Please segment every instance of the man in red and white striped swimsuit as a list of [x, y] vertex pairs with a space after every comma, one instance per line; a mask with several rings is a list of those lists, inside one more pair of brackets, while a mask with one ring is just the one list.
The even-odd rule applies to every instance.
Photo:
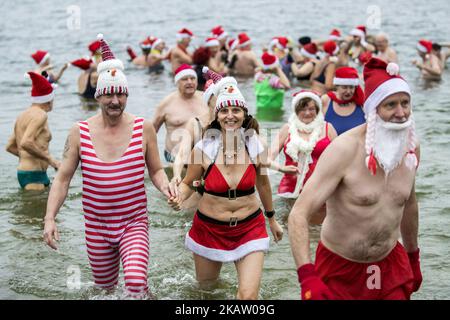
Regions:
[[103, 61], [98, 67], [99, 78], [95, 95], [101, 107], [101, 113], [73, 126], [66, 141], [62, 164], [49, 193], [44, 231], [44, 239], [49, 246], [56, 250], [54, 239], [60, 240], [54, 219], [67, 195], [69, 184], [80, 161], [83, 180], [83, 191], [82, 200], [85, 219], [85, 230], [87, 251], [96, 286], [106, 289], [112, 289], [117, 285], [121, 260], [124, 272], [126, 292], [135, 297], [144, 297], [147, 292], [147, 271], [149, 256], [148, 220], [146, 207], [147, 203], [144, 181], [144, 174], [146, 164], [152, 182], [165, 196], [170, 197], [169, 182], [160, 162], [155, 133], [152, 123], [124, 112], [128, 94], [128, 88], [121, 61], [114, 58], [106, 43], [101, 38]]

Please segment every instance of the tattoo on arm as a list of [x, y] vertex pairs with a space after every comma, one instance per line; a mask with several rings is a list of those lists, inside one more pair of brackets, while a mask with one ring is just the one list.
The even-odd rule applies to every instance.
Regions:
[[64, 160], [67, 156], [67, 154], [70, 148], [69, 137], [71, 136], [68, 136], [65, 142], [63, 154], [63, 158]]

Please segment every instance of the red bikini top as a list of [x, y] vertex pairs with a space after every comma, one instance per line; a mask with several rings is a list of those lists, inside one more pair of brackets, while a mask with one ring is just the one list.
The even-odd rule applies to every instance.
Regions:
[[[213, 161], [209, 167], [205, 175], [204, 179], [205, 185], [205, 192], [223, 193], [227, 192], [230, 188], [227, 182], [222, 174]], [[251, 189], [249, 188], [254, 188], [256, 179], [256, 168], [254, 164], [249, 164], [240, 181], [236, 188], [236, 191], [243, 191]]]

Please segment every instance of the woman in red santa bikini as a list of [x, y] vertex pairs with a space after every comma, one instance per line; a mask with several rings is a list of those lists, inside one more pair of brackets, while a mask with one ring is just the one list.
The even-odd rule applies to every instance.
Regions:
[[[336, 131], [330, 123], [325, 122], [322, 111], [322, 105], [320, 97], [314, 91], [303, 90], [293, 95], [292, 106], [293, 112], [289, 119], [288, 123], [283, 126], [272, 144], [271, 160], [271, 168], [285, 173], [280, 182], [278, 193], [280, 197], [289, 199], [292, 206], [301, 191], [304, 185], [312, 174], [320, 156], [325, 149], [337, 135]], [[320, 224], [325, 216], [325, 208], [317, 213], [311, 223], [314, 224]], [[285, 166], [281, 167], [274, 161], [282, 149], [285, 156]], [[292, 166], [297, 167], [298, 171], [297, 176], [285, 170]]]
[[[261, 173], [262, 167], [267, 167], [267, 155], [264, 161], [264, 156], [267, 152], [257, 135], [259, 129], [257, 121], [249, 115], [246, 103], [237, 86], [236, 80], [231, 77], [225, 77], [216, 84], [217, 96], [215, 119], [211, 122], [204, 135], [202, 140], [197, 143], [191, 153], [191, 160], [185, 177], [179, 186], [179, 197], [169, 199], [169, 204], [176, 209], [194, 192], [190, 187], [194, 181], [203, 179], [203, 195], [198, 204], [191, 229], [186, 236], [185, 244], [188, 250], [193, 251], [197, 280], [202, 284], [218, 279], [223, 262], [234, 262], [238, 275], [237, 299], [258, 299], [264, 260], [264, 254], [269, 248], [269, 237], [266, 230], [265, 215], [268, 219], [270, 228], [276, 242], [282, 239], [283, 231], [274, 216], [271, 188], [267, 174]], [[264, 215], [260, 207], [261, 201], [264, 207]], [[255, 189], [258, 190], [260, 201], [256, 195]]]

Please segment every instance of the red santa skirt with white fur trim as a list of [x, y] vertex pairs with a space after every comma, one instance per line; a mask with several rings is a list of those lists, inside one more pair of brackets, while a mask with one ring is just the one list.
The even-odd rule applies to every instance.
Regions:
[[269, 237], [266, 230], [265, 219], [260, 208], [258, 215], [251, 219], [243, 222], [238, 222], [236, 226], [225, 225], [205, 220], [205, 218], [200, 218], [198, 212], [195, 214], [192, 226], [186, 236], [185, 243], [186, 248], [198, 255], [214, 261], [223, 262], [230, 262], [239, 260], [252, 252], [260, 251], [267, 252], [269, 248]]

